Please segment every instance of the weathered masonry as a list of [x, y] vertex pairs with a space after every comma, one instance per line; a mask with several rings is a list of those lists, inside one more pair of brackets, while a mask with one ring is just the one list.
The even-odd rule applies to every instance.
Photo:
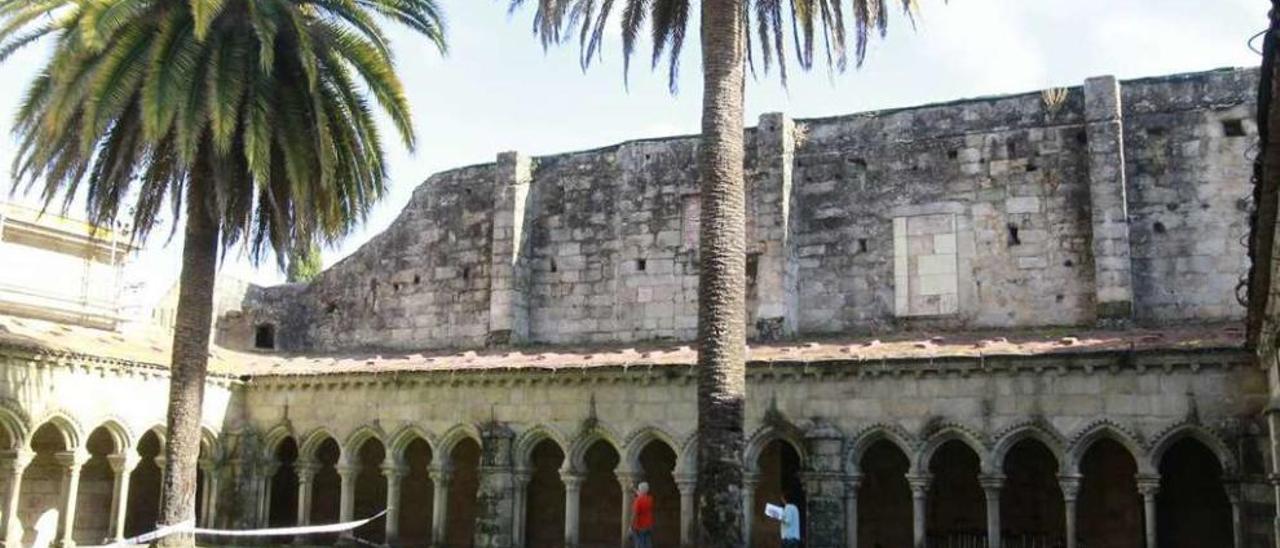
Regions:
[[[1268, 404], [1267, 378], [1246, 349], [1236, 288], [1246, 269], [1249, 164], [1256, 71], [1221, 70], [1140, 80], [1090, 79], [1081, 87], [815, 120], [766, 115], [748, 134], [750, 323], [744, 532], [755, 546], [777, 546], [778, 526], [761, 512], [785, 490], [800, 502], [808, 547], [1274, 547], [1273, 463], [1261, 414]], [[558, 547], [620, 546], [635, 483], [647, 480], [657, 500], [657, 546], [695, 546], [695, 328], [698, 206], [694, 138], [672, 138], [542, 158], [503, 153], [495, 163], [440, 173], [419, 188], [397, 223], [311, 284], [248, 289], [241, 307], [220, 316], [208, 397], [199, 513], [201, 524], [237, 528], [326, 523], [388, 511], [387, 517], [352, 533], [365, 541], [399, 546]], [[47, 510], [60, 508], [59, 539], [66, 546], [124, 537], [153, 527], [162, 459], [167, 336], [163, 330], [113, 333], [37, 319], [0, 316], [0, 524], [11, 543], [34, 536], [33, 523]]]

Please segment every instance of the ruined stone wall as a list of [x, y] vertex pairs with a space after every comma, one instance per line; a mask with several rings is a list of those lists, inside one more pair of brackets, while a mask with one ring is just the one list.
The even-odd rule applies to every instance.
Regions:
[[[1244, 317], [1234, 289], [1246, 269], [1247, 151], [1257, 131], [1245, 116], [1251, 108], [1256, 71], [1223, 70], [1123, 82], [1100, 76], [1080, 87], [814, 120], [767, 114], [747, 132], [748, 240], [748, 312], [750, 333], [755, 338], [924, 326], [943, 329], [1211, 321]], [[591, 343], [694, 338], [699, 208], [696, 137], [678, 137], [539, 158], [504, 152], [496, 163], [444, 172], [426, 181], [392, 227], [306, 287], [270, 288], [242, 321], [280, 325], [279, 349], [423, 348], [530, 343]]]

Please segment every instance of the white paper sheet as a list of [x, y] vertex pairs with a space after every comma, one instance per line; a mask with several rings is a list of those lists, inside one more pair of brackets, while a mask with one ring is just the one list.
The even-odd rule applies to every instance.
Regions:
[[784, 516], [784, 508], [772, 504], [766, 503], [765, 508], [765, 515], [773, 519], [781, 521]]

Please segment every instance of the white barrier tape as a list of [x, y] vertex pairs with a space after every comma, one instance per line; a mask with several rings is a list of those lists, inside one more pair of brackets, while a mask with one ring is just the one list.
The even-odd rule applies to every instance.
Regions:
[[288, 536], [315, 534], [334, 533], [357, 529], [384, 516], [388, 510], [384, 510], [365, 519], [350, 522], [321, 525], [243, 530], [225, 530], [209, 529], [194, 527], [194, 521], [188, 521], [178, 524], [162, 527], [152, 532], [113, 543], [108, 546], [118, 546], [134, 544], [144, 544], [169, 535], [187, 532], [198, 535], [233, 537]]

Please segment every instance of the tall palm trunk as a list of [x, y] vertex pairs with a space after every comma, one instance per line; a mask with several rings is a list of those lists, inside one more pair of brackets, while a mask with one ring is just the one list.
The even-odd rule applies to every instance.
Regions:
[[697, 493], [699, 513], [699, 547], [742, 547], [742, 500], [745, 388], [745, 223], [744, 142], [743, 132], [745, 43], [744, 12], [741, 0], [702, 0], [701, 5], [701, 36], [704, 84], [701, 146], [700, 150], [701, 206], [698, 335], [698, 464]]
[[[194, 519], [198, 459], [200, 450], [202, 405], [207, 368], [219, 231], [218, 222], [211, 214], [207, 165], [197, 165], [188, 181], [187, 212], [178, 303], [172, 349], [170, 391], [167, 415], [167, 439], [160, 511], [160, 523], [171, 525]], [[161, 540], [161, 544], [168, 546], [190, 546], [194, 544], [191, 535], [174, 535]]]

